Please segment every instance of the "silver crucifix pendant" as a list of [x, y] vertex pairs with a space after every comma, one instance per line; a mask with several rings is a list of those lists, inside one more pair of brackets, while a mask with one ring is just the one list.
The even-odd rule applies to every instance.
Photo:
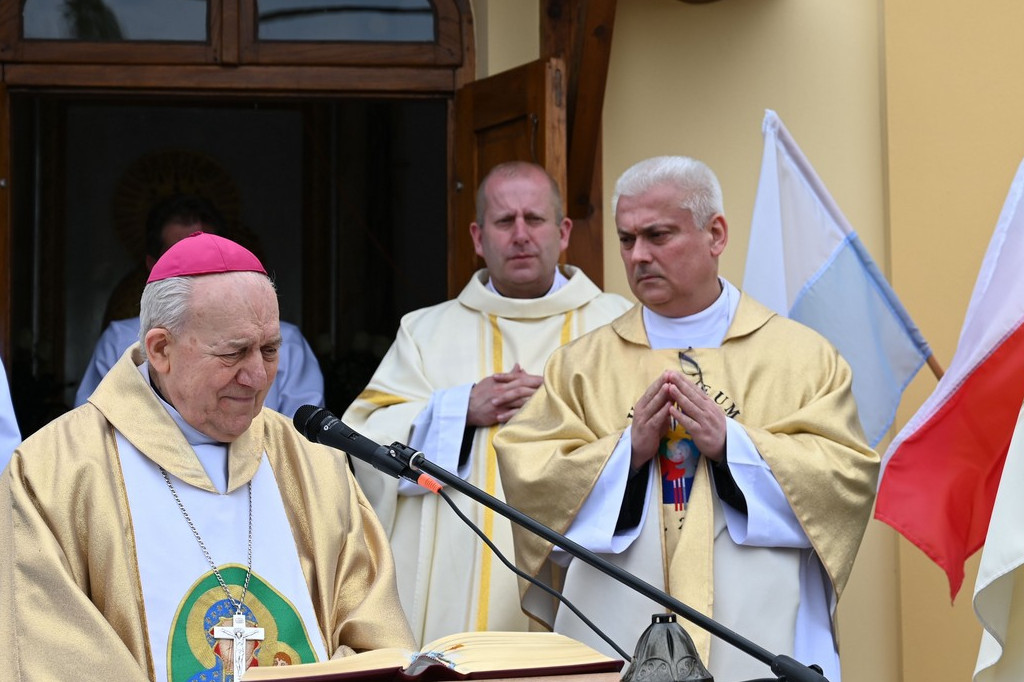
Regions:
[[236, 613], [233, 617], [233, 622], [231, 627], [220, 626], [215, 627], [213, 635], [216, 639], [231, 640], [232, 644], [232, 655], [234, 680], [237, 682], [243, 679], [250, 655], [248, 649], [248, 641], [264, 640], [264, 628], [248, 627], [244, 614]]

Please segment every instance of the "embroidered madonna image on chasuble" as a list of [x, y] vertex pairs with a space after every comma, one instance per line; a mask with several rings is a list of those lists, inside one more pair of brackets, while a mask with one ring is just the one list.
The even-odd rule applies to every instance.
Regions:
[[659, 444], [658, 459], [662, 481], [662, 503], [671, 506], [673, 511], [681, 513], [680, 519], [685, 513], [685, 504], [689, 498], [700, 454], [691, 437], [684, 427], [677, 424]]
[[[295, 606], [256, 573], [251, 575], [243, 609], [244, 627], [241, 632], [233, 633], [237, 604], [246, 576], [246, 567], [235, 564], [218, 568], [236, 601], [228, 600], [213, 570], [207, 571], [185, 594], [171, 624], [167, 652], [167, 679], [194, 682], [232, 682], [236, 679], [235, 660], [242, 660], [246, 667], [301, 664], [318, 661], [311, 639]], [[244, 652], [239, 648], [236, 656], [236, 642], [244, 642]]]
[[[237, 682], [249, 667], [316, 662], [328, 658], [321, 632], [273, 470], [263, 458], [249, 483], [225, 494], [214, 494], [173, 478], [118, 435], [118, 442], [130, 505], [138, 512], [132, 519], [152, 657], [157, 679], [175, 682]], [[177, 522], [167, 524], [165, 518], [175, 504], [183, 517]], [[213, 556], [245, 557], [245, 563], [233, 562], [217, 563]], [[209, 457], [210, 445], [196, 444], [195, 448]], [[204, 538], [217, 541], [208, 545]]]
[[[700, 452], [686, 428], [673, 419], [669, 430], [659, 443], [657, 459], [658, 471], [661, 481], [661, 501], [666, 534], [669, 540], [669, 547], [675, 547], [675, 535], [682, 530], [686, 515], [686, 508], [692, 492], [697, 469], [701, 464]], [[722, 406], [728, 417], [733, 418], [740, 414], [738, 406], [723, 390], [715, 389], [706, 382], [700, 366], [693, 357], [694, 349], [690, 347], [677, 353], [682, 372], [706, 394], [712, 397], [718, 405]]]

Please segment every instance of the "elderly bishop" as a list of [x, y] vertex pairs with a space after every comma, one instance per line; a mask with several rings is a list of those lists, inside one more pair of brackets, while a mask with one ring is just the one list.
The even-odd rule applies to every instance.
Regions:
[[140, 341], [125, 353], [82, 406], [54, 420], [19, 446], [0, 482], [0, 666], [8, 679], [239, 680], [250, 666], [310, 662], [375, 648], [411, 645], [411, 633], [400, 605], [388, 541], [341, 453], [307, 442], [294, 429], [289, 418], [262, 406], [275, 375], [281, 339], [276, 293], [263, 267], [253, 254], [225, 238], [199, 232], [174, 244], [154, 266], [142, 296]]

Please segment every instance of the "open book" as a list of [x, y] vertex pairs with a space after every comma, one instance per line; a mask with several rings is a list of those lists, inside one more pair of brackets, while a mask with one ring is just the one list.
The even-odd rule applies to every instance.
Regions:
[[492, 632], [482, 631], [455, 634], [434, 640], [417, 652], [396, 648], [378, 649], [323, 662], [285, 667], [253, 667], [246, 671], [244, 678], [246, 682], [273, 680], [299, 680], [323, 682], [342, 680], [452, 680], [616, 673], [622, 668], [623, 661], [610, 658], [582, 643], [560, 634], [543, 632]]

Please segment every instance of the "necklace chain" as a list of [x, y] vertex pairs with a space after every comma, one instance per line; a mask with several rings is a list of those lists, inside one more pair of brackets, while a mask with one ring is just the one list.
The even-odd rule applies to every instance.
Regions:
[[196, 527], [189, 516], [166, 471], [160, 466], [161, 473], [188, 526], [191, 530], [212, 570], [231, 603], [235, 605], [237, 614], [241, 615], [252, 572], [252, 541], [253, 537], [252, 488], [251, 479], [248, 484], [248, 531], [247, 570], [241, 596], [238, 600], [234, 599], [222, 575], [212, 558]]

